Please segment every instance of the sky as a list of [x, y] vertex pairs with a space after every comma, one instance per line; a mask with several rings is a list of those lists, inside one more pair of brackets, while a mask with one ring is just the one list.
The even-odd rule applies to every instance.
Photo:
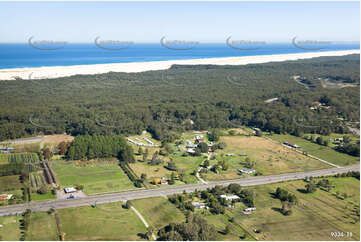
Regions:
[[30, 37], [40, 40], [66, 41], [70, 43], [90, 43], [99, 35], [101, 39], [152, 43], [158, 43], [163, 36], [170, 40], [197, 41], [201, 43], [223, 43], [227, 37], [232, 36], [232, 39], [274, 42], [288, 42], [297, 35], [298, 39], [328, 41], [359, 41], [360, 31], [360, 2], [354, 2], [132, 2], [0, 2], [0, 43], [6, 43], [27, 42]]

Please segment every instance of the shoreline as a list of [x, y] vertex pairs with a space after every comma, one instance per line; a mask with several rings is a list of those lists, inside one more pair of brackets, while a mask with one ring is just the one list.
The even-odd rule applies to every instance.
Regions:
[[76, 75], [83, 75], [102, 74], [110, 72], [118, 72], [133, 73], [149, 71], [164, 70], [169, 69], [173, 64], [184, 65], [235, 65], [258, 64], [272, 62], [290, 61], [320, 57], [333, 56], [343, 56], [353, 54], [360, 54], [360, 50], [343, 50], [339, 51], [312, 52], [304, 53], [280, 54], [268, 55], [248, 56], [232, 57], [210, 58], [196, 59], [176, 60], [158, 61], [121, 63], [101, 64], [80, 65], [64, 66], [56, 66], [36, 67], [20, 68], [0, 69], [0, 80], [15, 80], [17, 77], [25, 80], [34, 79], [49, 79], [61, 77], [66, 77]]

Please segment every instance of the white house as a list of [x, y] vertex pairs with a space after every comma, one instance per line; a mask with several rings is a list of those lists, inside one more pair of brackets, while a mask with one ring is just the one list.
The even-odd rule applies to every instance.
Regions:
[[247, 174], [251, 174], [255, 172], [255, 169], [242, 169], [238, 168], [238, 172]]
[[206, 208], [206, 206], [207, 208], [206, 203], [196, 202], [192, 202], [192, 205], [196, 208]]
[[65, 193], [72, 193], [78, 191], [73, 187], [67, 187], [69, 188], [64, 188]]
[[224, 198], [228, 201], [231, 201], [236, 199], [240, 199], [240, 197], [236, 195], [222, 195], [219, 197]]
[[254, 207], [250, 207], [243, 210], [243, 211], [247, 212], [251, 212], [256, 210], [256, 208]]

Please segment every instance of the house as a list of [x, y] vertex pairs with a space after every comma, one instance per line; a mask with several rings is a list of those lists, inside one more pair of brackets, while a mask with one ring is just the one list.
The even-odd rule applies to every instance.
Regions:
[[204, 140], [203, 138], [199, 138], [195, 140], [195, 143], [198, 144], [205, 141]]
[[290, 147], [295, 148], [300, 148], [300, 146], [298, 146], [298, 145], [287, 142], [284, 142], [283, 144]]
[[145, 136], [143, 139], [151, 145], [154, 145], [154, 143], [147, 138]]
[[64, 192], [67, 193], [72, 193], [78, 191], [73, 187], [67, 187], [69, 188], [64, 188]]
[[14, 149], [13, 147], [1, 147], [0, 150], [2, 153], [9, 153], [15, 150]]
[[198, 202], [192, 202], [192, 205], [196, 208], [202, 209], [203, 208], [207, 208], [208, 209], [208, 207], [206, 205], [206, 203]]
[[238, 172], [247, 174], [251, 174], [255, 172], [257, 170], [253, 169], [242, 169], [238, 168], [238, 170], [237, 168]]
[[197, 140], [203, 138], [203, 135], [197, 134], [195, 134], [196, 141]]
[[164, 185], [168, 184], [168, 180], [164, 178], [162, 178], [160, 183], [163, 185]]
[[240, 197], [236, 195], [222, 195], [219, 197], [224, 198], [228, 201], [237, 200], [235, 199], [240, 199]]
[[256, 208], [254, 207], [250, 207], [243, 210], [243, 211], [247, 212], [251, 212], [256, 210]]
[[196, 144], [190, 144], [185, 147], [187, 148], [197, 148], [198, 145]]
[[186, 152], [190, 154], [194, 154], [195, 152], [195, 150], [191, 148], [187, 148], [186, 151]]
[[11, 199], [13, 195], [11, 194], [1, 194], [0, 197], [0, 201], [3, 201]]

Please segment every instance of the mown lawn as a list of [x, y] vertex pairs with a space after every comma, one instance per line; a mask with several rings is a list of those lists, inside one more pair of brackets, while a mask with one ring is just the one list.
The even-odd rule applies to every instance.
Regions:
[[[209, 163], [213, 164], [217, 163], [217, 160], [226, 159], [228, 166], [228, 170], [222, 171], [218, 174], [211, 171], [207, 173], [203, 174], [206, 180], [214, 180], [233, 179], [241, 177], [236, 169], [241, 168], [246, 168], [246, 163], [245, 161], [247, 157], [256, 163], [255, 168], [256, 171], [264, 175], [269, 175], [312, 170], [330, 168], [330, 166], [315, 159], [306, 156], [275, 142], [262, 137], [249, 136], [222, 136], [220, 141], [226, 143], [226, 148], [222, 150], [217, 150], [217, 155], [216, 160], [213, 160]], [[233, 154], [234, 156], [227, 157], [226, 154]], [[240, 154], [245, 154], [248, 156], [240, 156]], [[222, 159], [222, 154], [224, 155]]]
[[[299, 240], [360, 240], [360, 225], [359, 218], [356, 214], [356, 209], [355, 205], [346, 200], [338, 199], [332, 192], [328, 192], [318, 189], [314, 194], [309, 194], [302, 192], [306, 184], [303, 180], [283, 183], [251, 187], [256, 192], [255, 203], [257, 210], [250, 215], [241, 214], [236, 208], [233, 213], [235, 218], [235, 222], [239, 224], [249, 232], [253, 236], [259, 240], [290, 240], [292, 241]], [[277, 187], [281, 187], [296, 195], [298, 199], [298, 204], [292, 209], [293, 213], [287, 217], [278, 212], [281, 207], [281, 202], [272, 196]], [[351, 191], [347, 191], [359, 196], [360, 182], [354, 178], [334, 178], [339, 179], [336, 183], [352, 183]], [[330, 233], [336, 231], [345, 232], [352, 232], [353, 237], [333, 238]], [[254, 229], [260, 230], [260, 233], [254, 233]]]
[[344, 166], [358, 163], [360, 159], [357, 157], [351, 156], [347, 154], [336, 151], [330, 147], [322, 146], [304, 139], [303, 138], [290, 135], [282, 135], [274, 134], [269, 137], [277, 141], [282, 142], [288, 142], [296, 144], [302, 147], [299, 149], [306, 152], [309, 154], [337, 165]]
[[32, 212], [30, 219], [30, 224], [27, 232], [26, 233], [26, 240], [37, 241], [51, 241], [58, 240], [59, 237], [54, 216], [55, 215], [49, 214], [46, 212]]
[[31, 193], [31, 197], [32, 201], [38, 201], [42, 200], [55, 199], [56, 197], [56, 195], [52, 194], [51, 190], [50, 192], [49, 192], [45, 194], [41, 194], [34, 192], [36, 193]]
[[134, 189], [135, 187], [129, 179], [124, 173], [118, 165], [114, 164], [105, 165], [103, 166], [98, 163], [94, 163], [94, 165], [84, 166], [78, 166], [73, 162], [60, 161], [56, 161], [51, 164], [53, 169], [56, 174], [59, 181], [62, 187], [71, 186], [78, 184], [84, 185], [84, 192], [88, 194], [92, 194], [106, 192]]
[[[225, 214], [223, 214], [215, 215], [203, 209], [202, 213], [200, 212], [201, 210], [195, 212], [200, 215], [205, 219], [207, 220], [208, 224], [214, 225], [217, 231], [217, 237], [213, 239], [215, 240], [220, 241], [227, 241], [252, 240], [256, 240], [248, 234], [247, 233], [239, 224], [230, 222], [230, 220], [233, 216], [233, 214], [227, 210]], [[230, 230], [231, 231], [227, 234], [224, 233], [225, 229], [227, 225], [229, 226]]]
[[20, 223], [21, 218], [22, 220], [22, 216], [7, 216], [5, 217], [0, 217], [0, 224], [3, 226], [0, 226], [0, 240], [7, 241], [19, 241], [21, 236]]
[[161, 197], [156, 197], [152, 198], [134, 200], [131, 201], [133, 205], [142, 215], [149, 224], [154, 228], [158, 230], [162, 228], [170, 223], [180, 223], [185, 221], [185, 217], [183, 213], [179, 210], [171, 203], [169, 202], [167, 198]]
[[88, 206], [63, 209], [58, 210], [62, 232], [65, 233], [65, 240], [92, 240], [90, 241], [99, 240], [113, 240], [117, 241], [122, 240], [128, 240], [132, 241], [137, 240], [144, 240], [142, 236], [146, 233], [146, 228], [134, 212], [134, 210], [122, 208], [122, 202], [116, 202], [118, 203], [100, 204], [95, 208]]

